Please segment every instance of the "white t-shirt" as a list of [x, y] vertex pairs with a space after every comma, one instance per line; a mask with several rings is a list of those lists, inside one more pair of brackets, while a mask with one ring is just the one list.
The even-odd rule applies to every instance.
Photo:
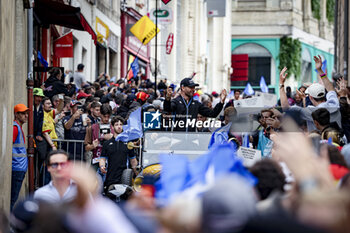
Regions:
[[338, 126], [341, 127], [341, 114], [339, 108], [339, 101], [337, 97], [337, 95], [335, 91], [329, 91], [326, 96], [326, 102], [324, 102], [315, 107], [316, 106], [309, 106], [305, 108], [304, 108], [297, 106], [292, 106], [291, 109], [299, 112], [302, 119], [306, 121], [307, 123], [308, 130], [309, 132], [315, 130], [316, 130], [316, 128], [313, 122], [313, 119], [311, 113], [320, 108], [326, 108], [330, 113], [330, 122], [337, 122]]
[[74, 78], [74, 82], [77, 88], [80, 89], [82, 88], [82, 83], [86, 83], [86, 80], [84, 74], [81, 72], [75, 72], [73, 76]]

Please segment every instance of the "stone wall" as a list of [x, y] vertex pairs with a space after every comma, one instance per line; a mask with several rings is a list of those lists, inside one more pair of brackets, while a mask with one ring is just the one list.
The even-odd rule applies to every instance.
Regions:
[[15, 38], [15, 5], [16, 1], [10, 0], [2, 0], [0, 3], [0, 59], [0, 104], [0, 121], [1, 123], [0, 132], [0, 208], [9, 211], [11, 182], [11, 164], [12, 158], [11, 154], [12, 146], [12, 131], [13, 109], [14, 100], [13, 96], [14, 94], [13, 89], [15, 77], [15, 47], [16, 43]]

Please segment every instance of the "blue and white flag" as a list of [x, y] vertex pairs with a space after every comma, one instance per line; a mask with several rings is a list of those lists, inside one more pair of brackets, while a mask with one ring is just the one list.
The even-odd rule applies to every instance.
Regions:
[[249, 96], [254, 95], [254, 91], [253, 88], [252, 88], [250, 83], [248, 82], [244, 90], [244, 93]]
[[141, 107], [140, 107], [134, 111], [130, 114], [129, 118], [127, 121], [127, 125], [123, 126], [123, 132], [117, 136], [115, 140], [117, 141], [121, 140], [120, 141], [126, 142], [137, 139], [143, 137], [143, 132], [141, 120]]
[[265, 81], [264, 76], [261, 76], [260, 83], [260, 88], [263, 93], [268, 93], [268, 88]]
[[230, 92], [227, 96], [228, 101], [229, 100], [234, 98], [234, 91], [233, 90], [231, 91]]
[[257, 181], [255, 177], [244, 167], [240, 159], [236, 157], [235, 148], [231, 142], [219, 145], [215, 145], [209, 152], [190, 162], [186, 156], [164, 154], [160, 155], [160, 161], [162, 168], [162, 172], [159, 180], [156, 184], [156, 199], [162, 204], [166, 204], [175, 195], [180, 194], [185, 195], [188, 197], [195, 197], [200, 195], [214, 185], [217, 178], [232, 173], [237, 174], [245, 178], [247, 183], [251, 185], [255, 185]]

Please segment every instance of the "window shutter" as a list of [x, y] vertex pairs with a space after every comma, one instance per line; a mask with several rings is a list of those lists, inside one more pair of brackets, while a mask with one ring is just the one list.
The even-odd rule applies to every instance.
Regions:
[[231, 81], [248, 81], [248, 73], [249, 59], [248, 54], [232, 54], [231, 59], [231, 67], [233, 68], [233, 72], [231, 75]]

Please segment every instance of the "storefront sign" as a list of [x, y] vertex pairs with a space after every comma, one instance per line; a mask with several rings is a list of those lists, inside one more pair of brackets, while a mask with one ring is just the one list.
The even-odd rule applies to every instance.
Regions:
[[97, 17], [96, 18], [96, 25], [97, 39], [99, 43], [103, 44], [106, 39], [107, 41], [107, 39], [109, 35], [109, 27], [101, 20]]
[[163, 8], [156, 10], [155, 8], [151, 10], [150, 18], [155, 22], [157, 16], [158, 22], [158, 23], [163, 24], [168, 24], [172, 23], [173, 19], [173, 16], [171, 8], [163, 7]]
[[170, 33], [167, 40], [166, 45], [166, 54], [170, 54], [171, 52], [173, 47], [174, 37], [173, 33]]
[[72, 32], [69, 33], [57, 39], [54, 43], [54, 54], [55, 56], [60, 58], [65, 57], [73, 57], [73, 37]]

